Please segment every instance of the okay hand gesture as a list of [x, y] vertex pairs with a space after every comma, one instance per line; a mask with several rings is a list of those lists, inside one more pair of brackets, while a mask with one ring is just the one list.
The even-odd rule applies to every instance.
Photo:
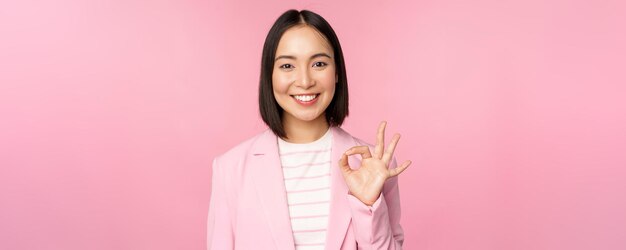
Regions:
[[[349, 149], [344, 153], [339, 161], [339, 166], [341, 169], [342, 174], [351, 194], [368, 206], [372, 206], [380, 195], [384, 184], [387, 179], [398, 175], [411, 165], [411, 161], [406, 161], [401, 165], [396, 168], [389, 169], [389, 165], [392, 161], [395, 148], [400, 138], [399, 134], [394, 135], [389, 146], [385, 152], [384, 137], [386, 122], [382, 121], [378, 128], [377, 141], [373, 156], [371, 153], [368, 146], [356, 146]], [[358, 154], [362, 155], [361, 166], [357, 169], [352, 169], [348, 164], [348, 156]]]

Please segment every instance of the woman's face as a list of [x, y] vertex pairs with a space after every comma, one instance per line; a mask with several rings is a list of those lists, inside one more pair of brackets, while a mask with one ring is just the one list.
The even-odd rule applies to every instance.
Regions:
[[318, 32], [313, 28], [305, 25], [292, 27], [285, 32], [279, 42], [276, 53], [272, 78], [273, 90], [276, 101], [284, 110], [283, 119], [295, 119], [308, 122], [318, 118], [325, 119], [323, 115], [334, 95], [337, 78], [333, 51], [332, 47], [322, 34]]

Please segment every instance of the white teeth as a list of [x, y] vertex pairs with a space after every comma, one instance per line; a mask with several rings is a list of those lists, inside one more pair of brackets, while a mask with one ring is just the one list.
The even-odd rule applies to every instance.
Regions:
[[307, 102], [312, 100], [318, 95], [294, 95], [294, 96], [297, 100]]

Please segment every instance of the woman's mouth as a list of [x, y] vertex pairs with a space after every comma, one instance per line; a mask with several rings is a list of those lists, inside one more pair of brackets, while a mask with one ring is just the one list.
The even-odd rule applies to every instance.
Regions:
[[313, 104], [318, 100], [319, 94], [306, 94], [304, 95], [291, 95], [297, 103], [302, 104], [300, 105], [308, 106]]

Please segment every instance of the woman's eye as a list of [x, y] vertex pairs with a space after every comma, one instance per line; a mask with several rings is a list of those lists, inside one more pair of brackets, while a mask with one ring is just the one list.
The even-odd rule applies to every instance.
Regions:
[[317, 62], [313, 65], [317, 67], [322, 67], [328, 65], [324, 62]]
[[293, 68], [293, 66], [289, 64], [284, 64], [280, 66], [280, 68], [289, 69]]

